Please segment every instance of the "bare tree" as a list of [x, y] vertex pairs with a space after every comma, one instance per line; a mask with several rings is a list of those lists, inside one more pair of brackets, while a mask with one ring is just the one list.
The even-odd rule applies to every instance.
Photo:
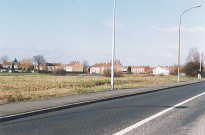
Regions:
[[38, 69], [38, 73], [40, 70], [40, 65], [44, 62], [46, 61], [44, 57], [42, 56], [44, 55], [37, 55], [33, 57], [33, 62], [37, 64]]
[[187, 62], [186, 62], [183, 70], [186, 75], [192, 77], [197, 76], [197, 72], [199, 71], [200, 67], [200, 55], [201, 55], [202, 65], [202, 70], [201, 74], [203, 75], [203, 66], [204, 60], [204, 56], [203, 52], [202, 54], [200, 54], [197, 47], [193, 47], [195, 48], [191, 48], [189, 51], [189, 53], [186, 59]]
[[89, 61], [85, 60], [83, 62], [83, 72], [87, 72], [88, 62]]
[[189, 52], [188, 56], [186, 57], [186, 61], [189, 62], [200, 62], [200, 55], [201, 55], [202, 59], [201, 57], [203, 63], [204, 59], [204, 54], [203, 53], [201, 54], [199, 52], [197, 47], [194, 47], [190, 49]]
[[2, 63], [10, 61], [9, 60], [8, 56], [6, 55], [4, 55], [0, 57], [1, 64]]

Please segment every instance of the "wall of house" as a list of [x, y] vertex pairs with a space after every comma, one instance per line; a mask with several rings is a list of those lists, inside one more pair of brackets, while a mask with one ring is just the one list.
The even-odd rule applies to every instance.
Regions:
[[70, 66], [66, 66], [65, 70], [68, 72], [72, 72], [72, 67]]
[[90, 69], [90, 73], [93, 74], [93, 73], [100, 74], [100, 67], [91, 67]]
[[75, 72], [83, 72], [83, 65], [82, 65], [79, 63], [75, 63], [72, 67], [72, 71]]
[[145, 71], [145, 69], [143, 68], [134, 68], [130, 70], [134, 73], [144, 73]]
[[170, 70], [166, 68], [157, 67], [157, 68], [153, 70], [153, 74], [157, 75], [161, 74], [165, 75], [169, 75], [170, 74]]

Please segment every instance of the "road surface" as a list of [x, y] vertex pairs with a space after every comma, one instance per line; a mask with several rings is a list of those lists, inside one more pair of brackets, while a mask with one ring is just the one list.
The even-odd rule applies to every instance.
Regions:
[[32, 116], [10, 121], [0, 123], [0, 135], [38, 135], [42, 134], [47, 135], [86, 135], [111, 135], [119, 132], [135, 124], [143, 121], [169, 108], [170, 110], [148, 121], [136, 128], [134, 128], [124, 134], [148, 135], [187, 134], [187, 135], [200, 134], [205, 134], [205, 128], [203, 125], [205, 124], [205, 95], [201, 95], [174, 108], [172, 107], [184, 101], [205, 92], [205, 83], [199, 83], [181, 87], [169, 89], [161, 91], [145, 94], [112, 100], [96, 103], [68, 109]]

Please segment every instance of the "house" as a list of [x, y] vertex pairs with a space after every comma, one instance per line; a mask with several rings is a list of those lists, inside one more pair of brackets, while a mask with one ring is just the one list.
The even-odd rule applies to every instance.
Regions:
[[2, 68], [3, 68], [11, 70], [12, 68], [12, 64], [14, 66], [14, 70], [17, 70], [18, 69], [19, 63], [18, 62], [14, 62], [10, 61], [12, 62], [5, 62], [2, 64]]
[[147, 66], [145, 66], [145, 73], [153, 73], [153, 70], [154, 68]]
[[128, 70], [128, 66], [123, 66], [122, 71], [123, 72], [127, 72]]
[[168, 66], [157, 66], [157, 67], [153, 69], [153, 73], [154, 75], [158, 75], [162, 74], [165, 75], [169, 75], [171, 70], [170, 70]]
[[64, 65], [64, 69], [68, 72], [83, 72], [84, 65], [83, 67], [82, 63], [81, 65], [79, 61], [71, 61], [70, 64], [68, 64]]
[[131, 66], [131, 72], [134, 73], [145, 73], [145, 68], [142, 66]]
[[[90, 67], [90, 74], [96, 73], [97, 74], [103, 74], [104, 70], [109, 69], [111, 69], [112, 63], [110, 62], [106, 63], [98, 63]], [[114, 69], [116, 72], [120, 71], [121, 72], [123, 68], [121, 65], [120, 61], [115, 61], [114, 65]]]
[[2, 64], [0, 64], [0, 72], [7, 72], [9, 70], [7, 68], [3, 68]]
[[0, 72], [8, 72], [8, 69], [4, 68], [0, 68]]
[[98, 63], [94, 64], [94, 65], [90, 67], [90, 74], [96, 73], [97, 74], [103, 74], [104, 68], [105, 70], [106, 63]]
[[152, 73], [153, 68], [152, 68], [148, 66], [131, 66], [131, 69], [132, 73], [138, 73], [136, 74], [143, 73]]
[[45, 62], [47, 63], [42, 63], [40, 66], [40, 70], [42, 70], [53, 71], [57, 69], [61, 69], [65, 67], [60, 63], [56, 63], [52, 62], [54, 63], [49, 63]]

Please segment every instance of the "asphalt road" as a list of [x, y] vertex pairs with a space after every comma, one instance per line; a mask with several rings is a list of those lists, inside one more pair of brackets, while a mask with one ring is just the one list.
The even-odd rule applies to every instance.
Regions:
[[[149, 117], [170, 107], [199, 94], [205, 92], [205, 83], [198, 83], [200, 84], [195, 84], [156, 92], [129, 97], [107, 101], [96, 103], [49, 113], [41, 114], [6, 122], [0, 123], [0, 135], [51, 135], [63, 134], [68, 135], [99, 135], [103, 134], [107, 135], [113, 134], [117, 132]], [[205, 127], [203, 126], [205, 123], [205, 95], [203, 95], [178, 107], [152, 120], [126, 134], [153, 135], [180, 134], [186, 134], [190, 135], [197, 134], [205, 134]]]

